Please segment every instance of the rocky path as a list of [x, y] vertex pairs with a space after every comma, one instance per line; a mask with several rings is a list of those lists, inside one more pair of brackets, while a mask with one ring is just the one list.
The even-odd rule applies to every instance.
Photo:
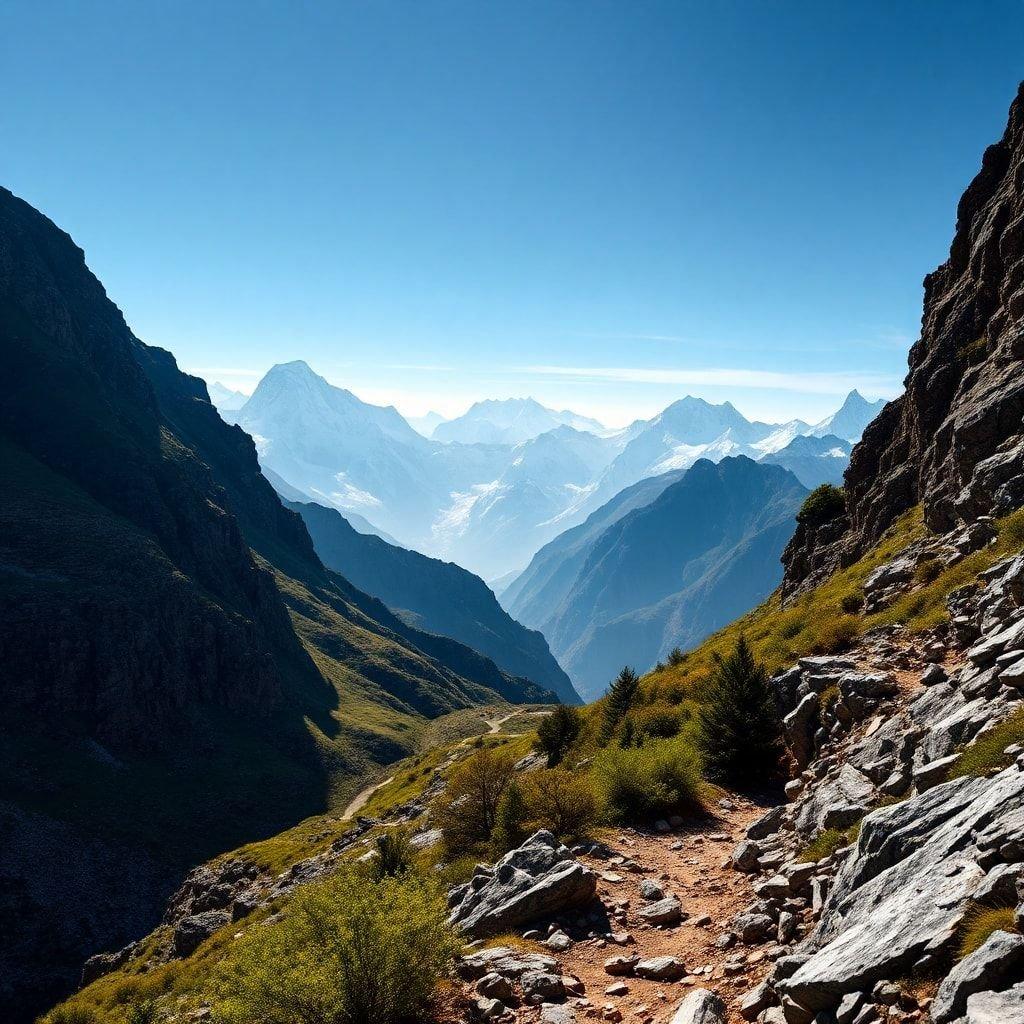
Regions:
[[[698, 828], [655, 835], [628, 830], [615, 833], [608, 842], [643, 870], [626, 870], [612, 862], [582, 858], [599, 873], [599, 898], [612, 911], [621, 906], [625, 918], [613, 922], [617, 932], [629, 934], [631, 942], [621, 948], [593, 940], [576, 943], [562, 955], [564, 969], [584, 982], [587, 998], [605, 1019], [614, 1019], [616, 1009], [625, 1021], [663, 1020], [694, 985], [718, 991], [731, 1011], [730, 1021], [741, 1021], [733, 998], [760, 982], [770, 964], [762, 950], [722, 949], [715, 941], [727, 928], [728, 922], [750, 902], [750, 881], [730, 867], [730, 853], [748, 825], [766, 809], [733, 797], [725, 808], [716, 806], [717, 820]], [[609, 958], [623, 955], [644, 960], [672, 956], [682, 961], [687, 973], [674, 983], [608, 975], [604, 967]], [[639, 890], [642, 880], [655, 881], [667, 896], [677, 897], [687, 918], [676, 927], [658, 927], [645, 923], [639, 912], [651, 905]]]

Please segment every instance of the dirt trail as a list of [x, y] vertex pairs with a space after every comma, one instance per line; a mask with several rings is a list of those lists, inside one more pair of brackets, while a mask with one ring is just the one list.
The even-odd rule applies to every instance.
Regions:
[[[629, 933], [633, 940], [625, 947], [583, 937], [558, 957], [566, 974], [578, 977], [585, 984], [587, 999], [600, 1018], [606, 1005], [620, 1012], [625, 1023], [667, 1020], [690, 989], [704, 986], [720, 993], [729, 1008], [729, 1023], [742, 1021], [734, 1000], [757, 984], [771, 965], [761, 947], [717, 948], [715, 941], [727, 928], [729, 920], [752, 901], [750, 878], [728, 867], [730, 853], [748, 825], [767, 809], [735, 796], [728, 798], [734, 809], [714, 807], [719, 820], [662, 835], [626, 829], [618, 830], [607, 840], [611, 847], [643, 868], [642, 872], [632, 871], [606, 860], [583, 858], [599, 875], [599, 897], [610, 912], [620, 901], [628, 901], [625, 925], [614, 921], [612, 931]], [[631, 977], [617, 978], [604, 972], [604, 961], [614, 956], [636, 954], [641, 960], [669, 954], [683, 960], [688, 972], [682, 981], [669, 984]], [[645, 904], [638, 887], [644, 878], [659, 881], [667, 895], [676, 895], [689, 917], [679, 928], [661, 929], [642, 924], [636, 914]], [[620, 981], [629, 989], [624, 995], [605, 995], [605, 990]], [[742, 969], [726, 974], [726, 961], [744, 960]], [[533, 1020], [536, 1012], [520, 1008], [519, 1020]], [[589, 1008], [576, 1006], [577, 1020], [585, 1020]], [[711, 919], [708, 925], [693, 924], [705, 916]]]
[[361, 790], [350, 802], [346, 807], [342, 816], [342, 820], [349, 820], [363, 808], [376, 791], [390, 783], [394, 777], [392, 776], [381, 781], [370, 785]]

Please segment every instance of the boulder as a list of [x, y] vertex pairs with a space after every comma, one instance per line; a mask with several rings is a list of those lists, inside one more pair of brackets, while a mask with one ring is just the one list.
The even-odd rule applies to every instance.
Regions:
[[996, 930], [978, 949], [955, 965], [938, 988], [931, 1010], [933, 1024], [948, 1024], [963, 1015], [967, 1007], [968, 998], [975, 993], [1000, 988], [1004, 979], [1020, 976], [1024, 968], [1024, 936]]
[[175, 927], [172, 941], [175, 954], [180, 957], [187, 957], [215, 932], [231, 921], [231, 914], [224, 910], [208, 910], [184, 918]]
[[533, 971], [552, 973], [558, 969], [558, 962], [555, 958], [542, 954], [525, 952], [511, 947], [493, 947], [465, 954], [457, 963], [457, 973], [466, 980], [477, 980], [490, 973], [494, 973], [516, 981], [526, 972]]
[[834, 1010], [844, 994], [870, 989], [880, 979], [904, 976], [922, 956], [950, 950], [966, 909], [986, 877], [977, 861], [979, 845], [1020, 834], [1024, 813], [1024, 773], [1013, 766], [988, 779], [965, 777], [943, 783], [900, 804], [875, 810], [863, 820], [859, 841], [837, 874], [815, 931], [799, 949], [810, 956], [788, 979], [775, 978], [777, 990], [808, 1011]]
[[777, 1001], [773, 990], [767, 982], [763, 982], [743, 996], [740, 1005], [740, 1014], [746, 1021], [755, 1021], [761, 1013], [770, 1007]]
[[720, 996], [710, 990], [699, 988], [690, 992], [671, 1019], [671, 1024], [726, 1024], [726, 1005]]
[[452, 891], [449, 922], [474, 937], [481, 938], [514, 930], [531, 921], [577, 907], [590, 901], [597, 890], [597, 876], [587, 867], [572, 857], [567, 848], [561, 845], [550, 832], [541, 829], [521, 846], [501, 858], [490, 873], [480, 872], [469, 885]]
[[737, 845], [732, 854], [732, 865], [736, 870], [749, 873], [758, 870], [758, 859], [761, 854], [761, 849], [756, 843], [750, 840], [745, 840]]
[[990, 991], [971, 995], [968, 999], [963, 1024], [1013, 1024], [1024, 1019], [1024, 981], [1000, 992]]
[[673, 982], [678, 980], [686, 974], [686, 969], [684, 963], [674, 956], [661, 956], [638, 962], [635, 967], [634, 972], [638, 977], [654, 981]]
[[648, 924], [672, 927], [680, 923], [683, 916], [680, 901], [674, 897], [666, 897], [641, 908], [637, 912], [637, 916]]
[[519, 978], [525, 1001], [537, 1004], [544, 1002], [558, 1001], [564, 999], [565, 991], [561, 976], [543, 971], [526, 971]]
[[640, 893], [643, 899], [650, 901], [659, 901], [665, 899], [665, 893], [663, 888], [660, 883], [653, 879], [646, 878], [640, 881], [639, 887]]

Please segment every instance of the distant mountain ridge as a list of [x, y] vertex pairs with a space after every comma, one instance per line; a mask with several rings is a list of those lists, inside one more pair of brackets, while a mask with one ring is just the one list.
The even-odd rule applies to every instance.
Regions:
[[357, 586], [376, 597], [417, 628], [452, 637], [488, 657], [510, 675], [524, 677], [555, 693], [565, 703], [580, 703], [580, 699], [540, 633], [526, 628], [508, 615], [482, 580], [453, 563], [447, 563], [392, 545], [376, 536], [366, 536], [353, 529], [340, 512], [312, 503], [286, 502], [287, 506], [301, 515], [321, 559]]
[[625, 662], [645, 671], [675, 646], [687, 648], [766, 598], [782, 579], [781, 554], [793, 531], [796, 513], [808, 491], [789, 470], [739, 456], [713, 463], [702, 458], [688, 469], [634, 485], [577, 528], [544, 549], [505, 595], [507, 605], [522, 622], [542, 630], [584, 700], [599, 697], [609, 680], [610, 669]]
[[568, 410], [557, 411], [545, 407], [532, 398], [484, 401], [477, 402], [462, 416], [437, 425], [431, 436], [436, 440], [447, 442], [501, 444], [519, 444], [561, 426], [569, 426], [575, 430], [601, 433], [606, 430], [601, 423]]
[[[806, 484], [839, 478], [845, 466], [844, 456], [806, 450], [768, 459], [817, 428], [800, 421], [772, 424], [748, 421], [731, 403], [713, 404], [692, 396], [678, 400], [650, 421], [638, 421], [617, 432], [595, 432], [561, 424], [517, 444], [431, 440], [415, 430], [393, 408], [374, 406], [324, 380], [302, 361], [273, 367], [241, 410], [230, 415], [255, 439], [262, 465], [317, 502], [361, 517], [403, 546], [458, 564], [486, 579], [498, 579], [527, 564], [541, 547], [641, 480], [688, 468], [701, 458], [713, 461], [737, 455], [786, 463]], [[526, 399], [479, 403], [466, 416], [438, 427], [460, 431], [519, 429], [526, 420], [537, 430], [534, 414], [563, 416]], [[876, 406], [851, 392], [837, 427], [853, 434]]]

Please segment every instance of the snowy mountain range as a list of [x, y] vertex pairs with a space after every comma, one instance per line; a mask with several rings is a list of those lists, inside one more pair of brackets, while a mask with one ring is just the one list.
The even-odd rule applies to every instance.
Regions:
[[713, 462], [739, 455], [788, 467], [805, 486], [842, 479], [850, 447], [880, 408], [853, 391], [835, 414], [815, 426], [796, 420], [781, 425], [748, 421], [731, 403], [713, 404], [692, 396], [681, 399], [650, 420], [640, 420], [619, 431], [608, 432], [598, 422], [566, 411], [555, 412], [530, 399], [479, 402], [460, 418], [438, 424], [428, 439], [391, 407], [374, 406], [327, 382], [301, 360], [272, 367], [240, 410], [225, 413], [253, 436], [262, 465], [274, 472], [296, 501], [296, 493], [357, 516], [407, 547], [460, 564], [487, 579], [496, 579], [526, 565], [541, 547], [638, 481], [686, 470], [701, 458]]

